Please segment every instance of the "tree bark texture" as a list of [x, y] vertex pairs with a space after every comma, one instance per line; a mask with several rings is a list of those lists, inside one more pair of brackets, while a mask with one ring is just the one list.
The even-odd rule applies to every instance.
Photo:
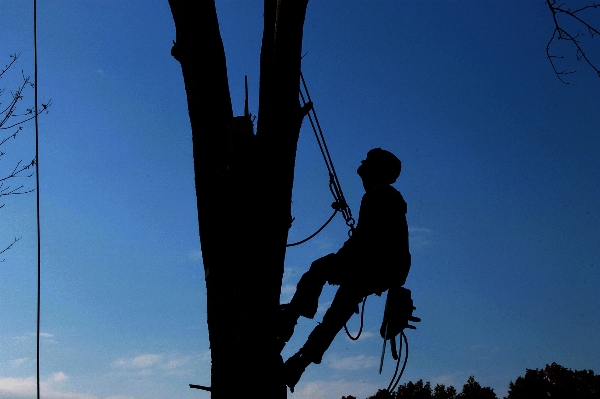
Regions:
[[176, 28], [176, 39], [171, 53], [181, 64], [187, 98], [192, 134], [199, 227], [207, 293], [207, 317], [212, 360], [211, 379], [211, 396], [216, 399], [247, 395], [249, 390], [259, 390], [262, 397], [283, 399], [287, 391], [281, 375], [282, 360], [276, 348], [276, 326], [288, 230], [291, 223], [291, 201], [297, 143], [303, 115], [298, 98], [303, 26], [308, 0], [264, 0], [264, 27], [261, 53], [259, 107], [256, 135], [237, 133], [236, 125], [250, 122], [246, 119], [233, 116], [227, 74], [225, 54], [219, 28], [214, 0], [191, 2], [184, 0], [169, 0]]

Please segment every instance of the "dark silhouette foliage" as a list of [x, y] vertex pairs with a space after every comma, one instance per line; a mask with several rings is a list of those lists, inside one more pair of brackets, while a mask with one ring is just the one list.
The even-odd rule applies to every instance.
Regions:
[[366, 399], [392, 399], [396, 398], [396, 396], [394, 392], [390, 393], [389, 391], [385, 390], [378, 390], [378, 391], [375, 395], [371, 396], [368, 398]]
[[[503, 399], [600, 399], [600, 375], [595, 374], [592, 370], [570, 370], [554, 362], [543, 369], [527, 369], [524, 377], [518, 377], [515, 382], [510, 381], [508, 395]], [[474, 376], [470, 376], [459, 394], [453, 386], [447, 387], [443, 384], [438, 384], [432, 389], [430, 382], [425, 382], [421, 379], [414, 383], [410, 381], [400, 386], [397, 391], [391, 393], [386, 390], [380, 390], [374, 395], [366, 399], [498, 399], [491, 387], [483, 387], [475, 380]], [[352, 395], [342, 397], [342, 399], [357, 399]]]
[[467, 383], [463, 387], [463, 391], [456, 396], [457, 399], [498, 399], [492, 388], [486, 387], [482, 387], [474, 378], [474, 376], [470, 376], [467, 381]]
[[574, 371], [561, 366], [556, 363], [552, 363], [543, 369], [527, 369], [524, 377], [518, 377], [515, 382], [510, 381], [507, 399], [596, 399], [600, 398], [600, 375], [595, 375], [592, 370], [586, 370]]
[[443, 384], [437, 384], [434, 389], [432, 398], [439, 399], [455, 399], [457, 395], [457, 391], [456, 390], [453, 386], [449, 386], [447, 387]]
[[419, 379], [416, 383], [409, 382], [399, 387], [396, 393], [396, 398], [401, 399], [407, 398], [416, 399], [431, 399], [433, 391], [432, 390], [429, 382], [423, 383], [423, 380]]
[[[386, 390], [380, 390], [374, 395], [366, 399], [457, 399], [461, 398], [466, 399], [497, 399], [493, 389], [488, 387], [482, 387], [471, 375], [463, 387], [463, 391], [457, 394], [457, 390], [451, 385], [447, 387], [443, 384], [438, 384], [432, 389], [430, 382], [425, 382], [421, 379], [414, 383], [410, 381], [398, 387], [397, 391], [391, 393]], [[353, 396], [343, 397], [348, 399], [353, 398]]]

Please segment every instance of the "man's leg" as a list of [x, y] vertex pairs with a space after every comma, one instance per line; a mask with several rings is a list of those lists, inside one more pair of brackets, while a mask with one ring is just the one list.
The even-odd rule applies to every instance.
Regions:
[[308, 337], [307, 341], [304, 345], [298, 352], [285, 362], [284, 369], [286, 383], [292, 391], [307, 366], [312, 362], [318, 364], [321, 362], [323, 355], [330, 345], [337, 334], [347, 322], [355, 311], [357, 306], [367, 293], [356, 288], [352, 285], [342, 285], [338, 290], [330, 307], [325, 314], [322, 323], [318, 324]]
[[278, 335], [280, 343], [281, 349], [293, 334], [295, 326], [299, 317], [302, 316], [309, 318], [313, 318], [316, 313], [318, 306], [318, 299], [326, 282], [330, 279], [335, 267], [335, 254], [330, 254], [313, 262], [307, 272], [303, 274], [296, 288], [296, 291], [290, 303], [282, 305], [282, 310], [280, 315], [279, 330]]
[[326, 282], [330, 279], [336, 263], [335, 254], [330, 254], [314, 261], [311, 265], [308, 271], [304, 273], [296, 287], [296, 291], [289, 305], [292, 308], [301, 316], [312, 319], [316, 313], [318, 306], [318, 299]]

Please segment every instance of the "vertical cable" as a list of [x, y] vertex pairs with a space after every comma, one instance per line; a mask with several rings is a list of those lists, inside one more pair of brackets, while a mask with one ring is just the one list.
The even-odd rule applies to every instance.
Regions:
[[37, 61], [37, 1], [33, 0], [33, 21], [34, 51], [34, 90], [35, 142], [36, 178], [36, 203], [37, 225], [37, 322], [36, 345], [36, 375], [37, 399], [40, 399], [40, 309], [41, 287], [40, 236], [40, 200], [39, 177], [38, 123], [38, 84]]

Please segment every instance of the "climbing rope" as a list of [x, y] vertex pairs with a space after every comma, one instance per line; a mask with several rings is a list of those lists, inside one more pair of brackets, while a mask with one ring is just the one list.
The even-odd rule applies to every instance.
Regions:
[[349, 331], [346, 324], [345, 326], [344, 324], [344, 328], [347, 335], [351, 340], [355, 341], [359, 339], [361, 335], [364, 323], [364, 310], [366, 302], [367, 297], [364, 297], [362, 303], [360, 325], [359, 330], [356, 336], [357, 337], [353, 337]]
[[[329, 175], [329, 187], [335, 201], [333, 205], [334, 209], [339, 209], [349, 229], [348, 235], [350, 236], [354, 229], [355, 221], [352, 216], [351, 210], [346, 201], [332, 160], [314, 107], [313, 105], [308, 112], [309, 120]], [[312, 102], [304, 77], [301, 71], [300, 76], [302, 84], [300, 88], [300, 97], [303, 107]]]
[[[408, 340], [403, 330], [401, 333], [400, 341], [399, 339], [400, 344], [398, 352], [398, 358], [396, 364], [395, 370], [392, 378], [386, 390], [391, 394], [396, 388], [404, 372], [407, 363], [408, 357]], [[400, 361], [401, 361], [402, 343], [403, 339], [405, 344], [405, 356], [402, 368], [398, 376], [397, 377]]]
[[[316, 232], [304, 239], [297, 242], [285, 245], [287, 247], [296, 246], [308, 241], [320, 233], [333, 219], [338, 212], [341, 213], [349, 229], [348, 236], [351, 236], [355, 228], [355, 221], [349, 206], [346, 201], [329, 151], [311, 98], [302, 72], [300, 72], [300, 76], [302, 84], [299, 91], [299, 96], [303, 107], [309, 109], [307, 114], [329, 176], [329, 188], [334, 200], [332, 207], [334, 211], [330, 217]], [[345, 324], [344, 327], [346, 333], [351, 340], [357, 340], [360, 338], [364, 324], [364, 309], [366, 302], [366, 296], [362, 302], [360, 326], [357, 336], [353, 337]]]
[[[317, 231], [306, 238], [297, 242], [285, 245], [287, 247], [296, 246], [308, 241], [320, 233], [333, 219], [339, 211], [342, 215], [346, 224], [349, 228], [348, 235], [351, 236], [354, 229], [355, 221], [352, 216], [351, 210], [346, 201], [334, 166], [319, 122], [304, 78], [301, 72], [300, 76], [302, 84], [299, 91], [299, 96], [303, 107], [309, 108], [308, 117], [319, 148], [329, 175], [329, 188], [334, 200], [332, 207], [335, 211], [330, 217]], [[312, 105], [307, 107], [308, 103]]]
[[290, 247], [299, 245], [304, 243], [311, 239], [317, 235], [332, 221], [336, 214], [337, 214], [338, 210], [336, 209], [326, 222], [314, 233], [306, 238], [297, 242], [285, 245], [287, 246], [285, 247]]

